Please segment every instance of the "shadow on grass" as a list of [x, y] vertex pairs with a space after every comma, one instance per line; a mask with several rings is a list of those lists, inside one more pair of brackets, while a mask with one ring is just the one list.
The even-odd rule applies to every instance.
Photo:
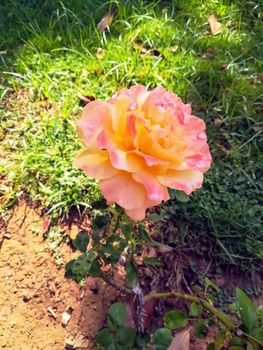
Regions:
[[[176, 92], [192, 104], [194, 113], [206, 120], [214, 162], [211, 170], [206, 176], [203, 190], [195, 193], [191, 198], [190, 203], [180, 204], [171, 201], [163, 209], [168, 218], [179, 223], [182, 228], [187, 226], [189, 233], [186, 244], [212, 242], [214, 254], [228, 262], [243, 261], [244, 268], [249, 260], [255, 268], [262, 255], [259, 232], [262, 227], [260, 212], [263, 173], [259, 166], [261, 145], [259, 141], [260, 113], [262, 106], [260, 99], [262, 86], [259, 78], [261, 53], [260, 48], [260, 30], [257, 4], [252, 1], [235, 1], [216, 6], [212, 0], [204, 5], [199, 0], [179, 1], [119, 1], [118, 14], [111, 27], [111, 32], [106, 32], [104, 38], [96, 29], [97, 24], [110, 7], [110, 2], [81, 0], [57, 1], [9, 0], [0, 6], [2, 66], [5, 71], [17, 72], [27, 79], [23, 87], [36, 89], [37, 96], [60, 103], [65, 109], [42, 125], [43, 130], [27, 129], [27, 148], [25, 154], [28, 176], [24, 186], [30, 187], [32, 177], [36, 177], [36, 168], [42, 168], [46, 148], [63, 148], [63, 143], [68, 143], [69, 148], [67, 161], [57, 151], [56, 163], [68, 171], [74, 138], [72, 125], [68, 121], [73, 112], [79, 113], [77, 94], [79, 90], [103, 99], [119, 87], [140, 83], [153, 87], [161, 85]], [[45, 170], [37, 174], [46, 187], [51, 176], [55, 182], [51, 190], [58, 194], [64, 179], [63, 171], [54, 177], [54, 155], [47, 161]], [[69, 192], [57, 197], [52, 194], [52, 205], [59, 207], [62, 200], [66, 210], [77, 201], [81, 202], [82, 188], [76, 193], [76, 185], [68, 186], [65, 180], [64, 185]], [[217, 36], [211, 35], [206, 18], [216, 9], [224, 30]], [[104, 47], [105, 57], [98, 59], [95, 54], [98, 47]], [[62, 121], [70, 124], [64, 134]], [[72, 178], [76, 179], [76, 170], [69, 169]], [[178, 234], [183, 237], [183, 231], [179, 229]], [[34, 187], [38, 188], [39, 184], [34, 182]], [[147, 54], [142, 55], [142, 48]]]

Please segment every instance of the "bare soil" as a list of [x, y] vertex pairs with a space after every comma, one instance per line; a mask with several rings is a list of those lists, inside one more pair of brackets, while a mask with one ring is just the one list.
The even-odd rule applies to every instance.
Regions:
[[[73, 281], [69, 281], [64, 278], [64, 264], [56, 264], [55, 259], [48, 247], [47, 241], [43, 238], [43, 234], [47, 229], [50, 221], [46, 218], [39, 216], [36, 211], [24, 202], [20, 202], [10, 213], [9, 217], [5, 217], [0, 223], [0, 349], [15, 350], [71, 350], [76, 349], [91, 350], [96, 348], [95, 341], [98, 332], [104, 324], [109, 306], [113, 302], [120, 299], [120, 293], [101, 280], [88, 278], [85, 285], [81, 287]], [[161, 326], [161, 317], [154, 317], [154, 304], [146, 306], [146, 316], [145, 325], [148, 330]], [[88, 227], [89, 223], [86, 219], [81, 221], [71, 220], [64, 228], [72, 239], [76, 236], [77, 232]], [[215, 334], [217, 329], [210, 329], [209, 336], [204, 340], [198, 340], [194, 337], [192, 327], [190, 350], [204, 350]], [[65, 244], [61, 247], [62, 257], [65, 263], [76, 256], [70, 245]], [[125, 299], [129, 315], [129, 325], [133, 325], [132, 310], [133, 298]], [[175, 300], [165, 306], [170, 309], [178, 307], [178, 301]], [[233, 276], [226, 276], [221, 284], [223, 285], [232, 280]], [[62, 319], [70, 314], [68, 324], [62, 324]], [[262, 298], [258, 298], [254, 300], [258, 304], [262, 302]], [[235, 282], [239, 285], [241, 280]]]
[[[43, 238], [43, 231], [44, 219], [38, 216], [34, 210], [28, 207], [26, 203], [22, 203], [15, 207], [12, 214], [5, 224], [3, 223], [0, 233], [1, 250], [0, 271], [0, 348], [11, 350], [33, 350], [94, 349], [94, 343], [97, 332], [102, 326], [105, 320], [106, 313], [110, 304], [116, 297], [116, 292], [110, 287], [99, 281], [88, 279], [85, 288], [82, 288], [74, 282], [65, 280], [64, 275], [64, 266], [56, 264]], [[63, 257], [65, 262], [69, 261], [73, 253], [70, 247], [66, 245], [63, 248]], [[61, 324], [62, 316], [64, 311], [72, 311], [71, 318], [66, 327]]]

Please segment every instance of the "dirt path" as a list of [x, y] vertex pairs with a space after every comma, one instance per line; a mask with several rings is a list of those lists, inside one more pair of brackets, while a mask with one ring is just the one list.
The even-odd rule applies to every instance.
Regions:
[[[32, 210], [24, 202], [14, 209], [13, 213], [7, 223], [6, 227], [2, 227], [0, 237], [2, 241], [0, 256], [0, 348], [11, 350], [33, 350], [94, 349], [94, 339], [105, 318], [105, 314], [115, 295], [111, 288], [93, 280], [88, 280], [86, 287], [82, 289], [75, 282], [64, 280], [64, 266], [55, 265], [54, 259], [51, 255], [43, 238], [43, 220]], [[62, 327], [61, 320], [62, 315], [69, 307], [73, 310], [70, 321], [66, 327]], [[63, 246], [64, 259], [67, 263], [71, 258], [72, 252], [70, 248]]]

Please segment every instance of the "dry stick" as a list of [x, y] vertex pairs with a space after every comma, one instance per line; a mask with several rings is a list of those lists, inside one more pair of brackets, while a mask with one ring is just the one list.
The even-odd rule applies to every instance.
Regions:
[[262, 343], [253, 337], [246, 333], [241, 330], [239, 330], [230, 318], [225, 314], [217, 309], [212, 305], [196, 296], [191, 295], [177, 292], [165, 292], [161, 293], [155, 293], [147, 295], [143, 298], [145, 302], [152, 300], [157, 299], [176, 298], [181, 299], [199, 304], [200, 304], [207, 310], [211, 313], [229, 330], [231, 330], [235, 332], [235, 333], [249, 341], [257, 343], [258, 345], [262, 347], [263, 345]]

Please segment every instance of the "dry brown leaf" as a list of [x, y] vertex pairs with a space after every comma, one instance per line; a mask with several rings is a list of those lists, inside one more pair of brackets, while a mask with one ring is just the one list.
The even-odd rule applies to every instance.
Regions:
[[180, 332], [175, 334], [175, 336], [174, 336], [171, 344], [168, 349], [169, 350], [189, 350], [190, 346], [190, 333], [191, 327]]
[[98, 24], [97, 27], [97, 29], [101, 32], [105, 31], [107, 28], [109, 31], [109, 28], [113, 20], [117, 13], [117, 8], [115, 7], [107, 13]]
[[102, 59], [105, 55], [105, 50], [101, 48], [98, 48], [96, 53], [96, 57], [99, 59]]
[[217, 21], [217, 17], [215, 12], [214, 12], [209, 16], [208, 20], [210, 24], [211, 33], [214, 35], [215, 35], [219, 34], [222, 30], [222, 25], [221, 23]]

